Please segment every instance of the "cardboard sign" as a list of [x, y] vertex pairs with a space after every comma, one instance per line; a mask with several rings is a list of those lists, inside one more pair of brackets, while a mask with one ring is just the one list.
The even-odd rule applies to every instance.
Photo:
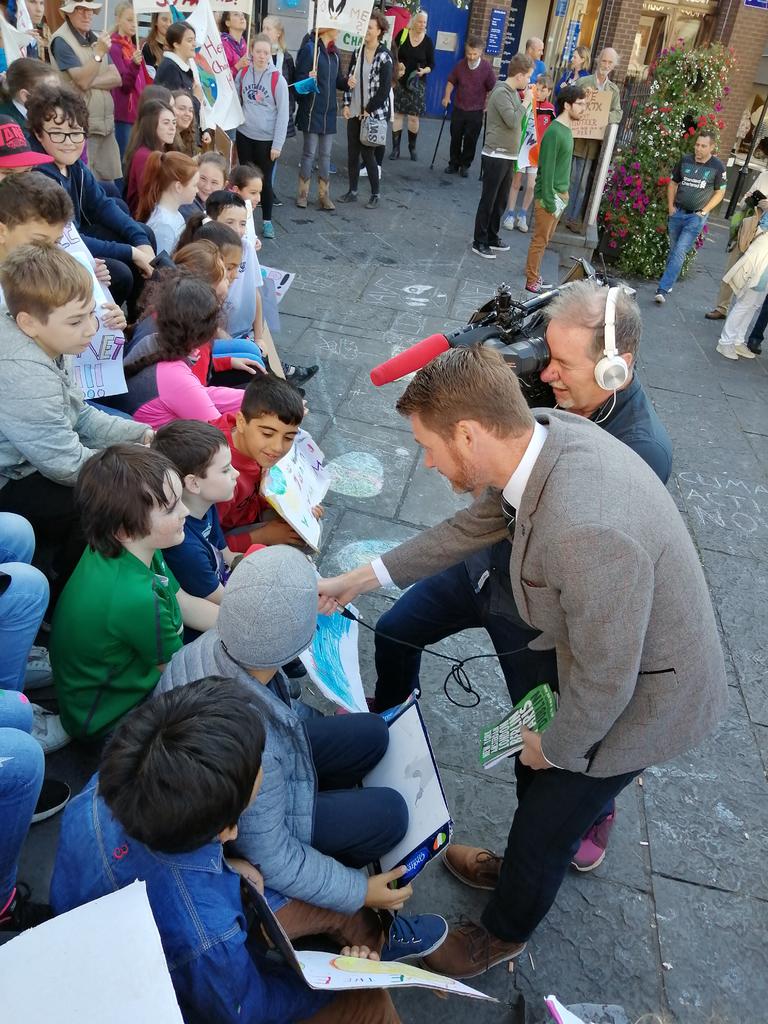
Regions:
[[226, 159], [228, 171], [232, 169], [232, 162], [234, 147], [233, 143], [225, 132], [217, 125], [215, 129], [214, 140], [214, 150]]
[[602, 92], [595, 91], [590, 94], [585, 113], [579, 121], [572, 124], [572, 131], [574, 138], [594, 140], [602, 140], [607, 128], [612, 96], [611, 92], [607, 89]]

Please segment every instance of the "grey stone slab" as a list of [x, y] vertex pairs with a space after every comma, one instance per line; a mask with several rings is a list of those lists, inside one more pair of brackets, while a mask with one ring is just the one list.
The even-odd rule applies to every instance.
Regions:
[[383, 516], [393, 517], [417, 457], [415, 445], [407, 432], [336, 418], [335, 422], [323, 437], [323, 448], [332, 480], [327, 503], [376, 513]]
[[694, 396], [652, 389], [651, 395], [654, 404], [663, 422], [671, 433], [676, 443], [684, 441], [688, 447], [700, 447], [706, 451], [721, 448], [731, 451], [743, 451], [748, 449], [747, 443], [739, 429], [739, 424], [724, 398], [720, 401], [708, 401], [705, 406]]
[[749, 433], [768, 436], [768, 401], [765, 400], [768, 393], [768, 380], [764, 375], [760, 383], [761, 399], [746, 400], [742, 398], [730, 400], [730, 402], [737, 419], [743, 430]]
[[395, 407], [396, 402], [404, 390], [404, 382], [397, 382], [377, 387], [372, 384], [368, 371], [364, 370], [359, 372], [351, 383], [344, 400], [336, 411], [339, 417], [391, 428], [399, 431], [403, 431], [410, 435], [410, 428], [407, 420], [400, 416]]
[[380, 306], [397, 310], [413, 311], [425, 315], [449, 315], [451, 299], [457, 283], [452, 279], [422, 274], [406, 269], [394, 269], [385, 271], [373, 276], [363, 296], [364, 301], [372, 306]]
[[768, 726], [753, 725], [753, 730], [761, 756], [766, 775], [768, 778]]
[[568, 875], [560, 890], [553, 908], [534, 934], [515, 970], [516, 984], [529, 1006], [541, 1006], [545, 997], [554, 991], [564, 1003], [602, 1001], [624, 1005], [632, 1022], [645, 1013], [660, 1011], [664, 1005], [660, 962], [655, 938], [653, 901], [649, 894], [608, 882], [594, 886], [584, 876]]
[[742, 1024], [763, 1019], [765, 1015], [765, 936], [768, 929], [768, 906], [765, 902], [701, 887], [662, 877], [654, 877], [654, 892], [662, 961], [669, 966], [664, 972], [664, 986], [670, 1008], [678, 1024], [701, 1024], [712, 1020], [722, 1024]]
[[768, 472], [768, 438], [762, 435], [750, 434], [747, 438], [751, 447], [764, 469]]
[[[304, 385], [306, 401], [311, 413], [332, 416], [345, 396], [356, 372], [354, 365], [344, 364], [337, 360], [316, 355], [311, 349], [306, 348], [301, 351], [302, 362], [319, 366], [317, 374]], [[292, 353], [293, 358], [297, 358], [297, 353]]]
[[369, 266], [351, 267], [343, 265], [318, 267], [316, 261], [304, 267], [296, 269], [296, 264], [292, 264], [297, 274], [289, 292], [301, 292], [312, 295], [331, 295], [336, 297], [343, 296], [346, 301], [359, 299], [373, 271]]
[[393, 347], [384, 340], [384, 327], [380, 333], [373, 324], [369, 334], [352, 333], [342, 325], [330, 324], [320, 326], [311, 325], [293, 346], [292, 357], [306, 363], [311, 362], [320, 365], [329, 361], [350, 366], [357, 370], [363, 370], [367, 372], [399, 351], [399, 347], [393, 352]]
[[704, 552], [704, 564], [713, 598], [751, 720], [768, 726], [768, 567], [765, 562], [758, 563], [748, 558], [735, 558], [716, 552]]
[[421, 458], [407, 486], [404, 499], [399, 512], [399, 519], [421, 526], [433, 526], [460, 509], [468, 506], [472, 500], [469, 496], [456, 494], [446, 479], [434, 469], [426, 469]]
[[653, 872], [708, 886], [768, 899], [768, 878], [764, 853], [768, 839], [768, 789], [759, 753], [738, 691], [729, 688], [730, 705], [728, 717], [715, 734], [698, 748], [667, 764], [652, 767], [644, 773], [644, 792]]
[[[325, 575], [335, 575], [349, 571], [380, 556], [403, 541], [415, 535], [418, 531], [382, 518], [376, 515], [368, 515], [347, 509], [334, 533], [328, 549], [324, 553], [320, 563], [321, 572]], [[400, 592], [393, 587], [389, 592], [396, 595]]]

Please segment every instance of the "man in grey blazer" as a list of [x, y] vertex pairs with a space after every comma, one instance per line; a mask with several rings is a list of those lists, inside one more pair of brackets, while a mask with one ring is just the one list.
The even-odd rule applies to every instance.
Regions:
[[409, 418], [415, 439], [424, 448], [426, 465], [443, 473], [457, 491], [480, 494], [472, 506], [367, 565], [319, 585], [324, 610], [393, 580], [401, 588], [456, 562], [513, 532], [509, 578], [521, 618], [542, 633], [531, 646], [555, 650], [560, 701], [556, 716], [544, 734], [525, 732], [525, 746], [516, 762], [518, 802], [503, 860], [471, 847], [453, 847], [452, 871], [470, 885], [494, 890], [480, 923], [454, 928], [441, 949], [426, 960], [429, 968], [454, 977], [471, 977], [516, 956], [550, 908], [581, 837], [603, 807], [649, 765], [672, 759], [707, 737], [725, 712], [727, 691], [724, 664], [708, 590], [695, 549], [673, 500], [648, 466], [627, 447], [584, 419], [561, 411], [528, 409], [514, 375], [496, 352], [482, 348], [450, 350], [419, 371], [396, 405]]

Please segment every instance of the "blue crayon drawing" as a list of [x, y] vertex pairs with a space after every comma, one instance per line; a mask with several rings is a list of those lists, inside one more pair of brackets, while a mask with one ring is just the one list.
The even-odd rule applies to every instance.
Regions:
[[328, 699], [352, 712], [366, 712], [367, 708], [359, 667], [357, 646], [358, 642], [358, 624], [336, 612], [330, 616], [319, 616], [315, 635], [311, 647], [300, 656], [312, 679]]

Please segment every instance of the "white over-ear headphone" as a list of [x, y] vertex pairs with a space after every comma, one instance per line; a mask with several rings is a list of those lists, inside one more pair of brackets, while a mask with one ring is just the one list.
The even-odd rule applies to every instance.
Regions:
[[626, 361], [617, 353], [615, 333], [616, 309], [619, 294], [623, 290], [619, 287], [611, 287], [608, 291], [606, 302], [604, 330], [604, 354], [593, 369], [596, 382], [602, 390], [615, 392], [626, 384], [629, 377], [629, 367]]

